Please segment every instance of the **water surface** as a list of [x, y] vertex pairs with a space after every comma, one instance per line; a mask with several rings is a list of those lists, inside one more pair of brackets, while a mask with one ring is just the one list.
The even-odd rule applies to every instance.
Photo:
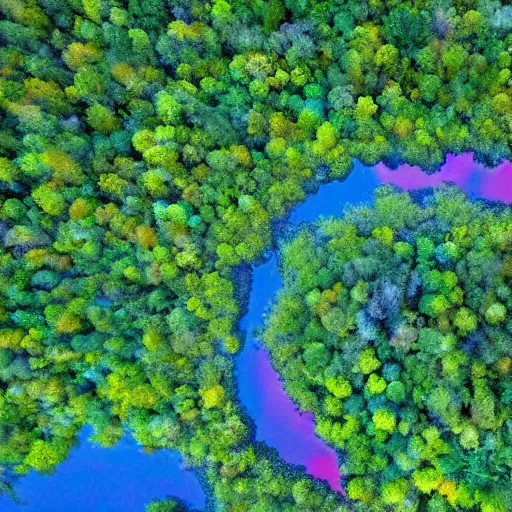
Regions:
[[87, 441], [92, 432], [91, 427], [85, 427], [80, 434], [80, 444], [71, 450], [68, 459], [59, 465], [53, 475], [42, 475], [34, 471], [19, 480], [15, 486], [16, 494], [26, 503], [20, 506], [6, 496], [0, 494], [0, 512], [142, 512], [146, 504], [155, 499], [160, 499], [170, 496], [178, 497], [198, 509], [205, 509], [205, 495], [195, 474], [191, 471], [184, 468], [180, 455], [176, 452], [168, 450], [159, 450], [150, 454], [145, 453], [132, 438], [123, 438], [115, 447], [105, 448]]

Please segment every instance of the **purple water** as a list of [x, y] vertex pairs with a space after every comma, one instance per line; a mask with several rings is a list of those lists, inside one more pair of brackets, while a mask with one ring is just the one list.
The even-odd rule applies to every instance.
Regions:
[[444, 182], [453, 182], [461, 188], [470, 193], [476, 193], [482, 178], [487, 169], [479, 164], [474, 163], [472, 153], [468, 153], [456, 156], [449, 154], [446, 159], [446, 163], [442, 166], [438, 172], [429, 175], [423, 172], [420, 167], [404, 164], [400, 166], [395, 170], [391, 170], [385, 164], [380, 163], [375, 166], [375, 173], [378, 179], [382, 183], [391, 183], [406, 190], [437, 186]]
[[380, 162], [374, 168], [377, 179], [382, 183], [391, 183], [406, 190], [418, 189], [425, 187], [434, 187], [444, 182], [453, 182], [466, 192], [485, 199], [502, 201], [508, 203], [512, 203], [512, 162], [506, 161], [491, 169], [475, 162], [472, 153], [466, 153], [456, 156], [449, 154], [445, 163], [437, 173], [429, 175], [422, 172], [419, 167], [403, 164], [393, 171]]
[[[288, 397], [276, 373], [273, 369], [267, 351], [258, 347], [249, 335], [244, 349], [237, 359], [239, 394], [239, 398], [256, 424], [256, 438], [265, 442], [270, 446], [278, 449], [280, 456], [289, 463], [306, 466], [307, 472], [315, 477], [329, 481], [332, 487], [340, 491], [336, 452], [315, 435], [313, 417], [311, 413], [299, 414], [295, 405]], [[275, 259], [273, 259], [255, 269], [248, 313], [241, 321], [241, 328], [250, 333], [260, 322], [268, 301], [282, 285]]]
[[[336, 452], [314, 433], [314, 416], [310, 413], [301, 413], [285, 392], [278, 375], [272, 367], [268, 352], [259, 346], [252, 333], [255, 328], [261, 325], [264, 313], [282, 284], [274, 255], [268, 262], [254, 269], [252, 288], [247, 313], [241, 321], [241, 328], [247, 332], [247, 340], [243, 350], [237, 360], [239, 391], [240, 400], [256, 424], [256, 438], [277, 449], [281, 457], [289, 463], [305, 466], [307, 472], [313, 476], [327, 481], [333, 490], [342, 492]], [[390, 183], [407, 190], [437, 186], [444, 182], [453, 182], [470, 194], [484, 198], [512, 203], [512, 163], [506, 162], [491, 170], [474, 162], [472, 153], [457, 155], [448, 155], [445, 163], [436, 174], [426, 175], [420, 168], [403, 164], [393, 171], [381, 163], [371, 169], [356, 162], [356, 168], [345, 181], [326, 184], [293, 211], [288, 220], [293, 224], [316, 220], [322, 216], [341, 215], [346, 204], [371, 201], [373, 191], [379, 184]]]

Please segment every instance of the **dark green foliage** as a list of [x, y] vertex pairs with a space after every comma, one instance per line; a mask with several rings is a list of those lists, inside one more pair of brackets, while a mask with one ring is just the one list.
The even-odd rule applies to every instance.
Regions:
[[174, 499], [167, 499], [155, 501], [147, 505], [145, 512], [190, 512], [190, 509], [184, 504]]

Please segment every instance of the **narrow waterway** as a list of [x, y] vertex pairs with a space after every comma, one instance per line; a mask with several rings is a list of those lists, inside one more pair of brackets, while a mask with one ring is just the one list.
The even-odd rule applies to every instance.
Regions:
[[[317, 478], [327, 480], [333, 489], [341, 491], [336, 451], [315, 435], [313, 414], [309, 413], [300, 414], [285, 392], [277, 374], [273, 369], [267, 351], [261, 348], [252, 334], [255, 328], [261, 325], [264, 313], [270, 302], [282, 285], [275, 254], [269, 260], [253, 270], [252, 286], [247, 313], [240, 322], [241, 329], [247, 333], [247, 339], [243, 350], [237, 359], [237, 369], [240, 401], [256, 424], [256, 439], [264, 442], [277, 449], [281, 457], [289, 463], [305, 466], [308, 473]], [[346, 204], [371, 201], [372, 192], [379, 183], [373, 169], [356, 164], [356, 168], [344, 182], [334, 182], [321, 186], [316, 194], [309, 196], [307, 200], [292, 211], [288, 220], [290, 226], [316, 220], [323, 216], [340, 215]]]

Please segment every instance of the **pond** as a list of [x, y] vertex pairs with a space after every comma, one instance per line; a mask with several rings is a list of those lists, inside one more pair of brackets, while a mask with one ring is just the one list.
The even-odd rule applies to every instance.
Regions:
[[[5, 512], [90, 512], [111, 512], [142, 511], [147, 503], [154, 499], [172, 496], [179, 498], [198, 509], [205, 509], [206, 497], [195, 474], [183, 467], [181, 457], [175, 452], [161, 450], [150, 455], [145, 454], [134, 441], [126, 438], [113, 448], [102, 448], [86, 441], [91, 432], [85, 428], [80, 435], [80, 443], [52, 476], [43, 476], [33, 472], [17, 483], [16, 489], [25, 506], [17, 505], [5, 496], [0, 496], [0, 511]], [[254, 421], [256, 429], [256, 438], [277, 449], [281, 457], [289, 463], [305, 466], [307, 473], [327, 481], [334, 490], [341, 492], [337, 456], [335, 451], [314, 434], [314, 417], [309, 413], [301, 414], [286, 394], [279, 377], [273, 369], [268, 354], [258, 343], [253, 334], [254, 329], [261, 325], [264, 312], [281, 286], [281, 281], [274, 251], [267, 262], [254, 268], [248, 310], [240, 324], [241, 329], [247, 332], [247, 339], [243, 350], [236, 359], [240, 401]], [[512, 202], [512, 164], [505, 162], [492, 171], [474, 163], [471, 153], [457, 156], [448, 155], [446, 163], [437, 174], [427, 175], [418, 168], [404, 165], [393, 171], [382, 164], [369, 168], [357, 163], [355, 169], [345, 181], [322, 185], [317, 193], [309, 196], [306, 201], [292, 211], [288, 219], [290, 225], [317, 220], [322, 216], [341, 215], [345, 205], [371, 201], [373, 190], [382, 183], [391, 183], [408, 190], [437, 185], [443, 182], [453, 182], [472, 195], [494, 200]]]

